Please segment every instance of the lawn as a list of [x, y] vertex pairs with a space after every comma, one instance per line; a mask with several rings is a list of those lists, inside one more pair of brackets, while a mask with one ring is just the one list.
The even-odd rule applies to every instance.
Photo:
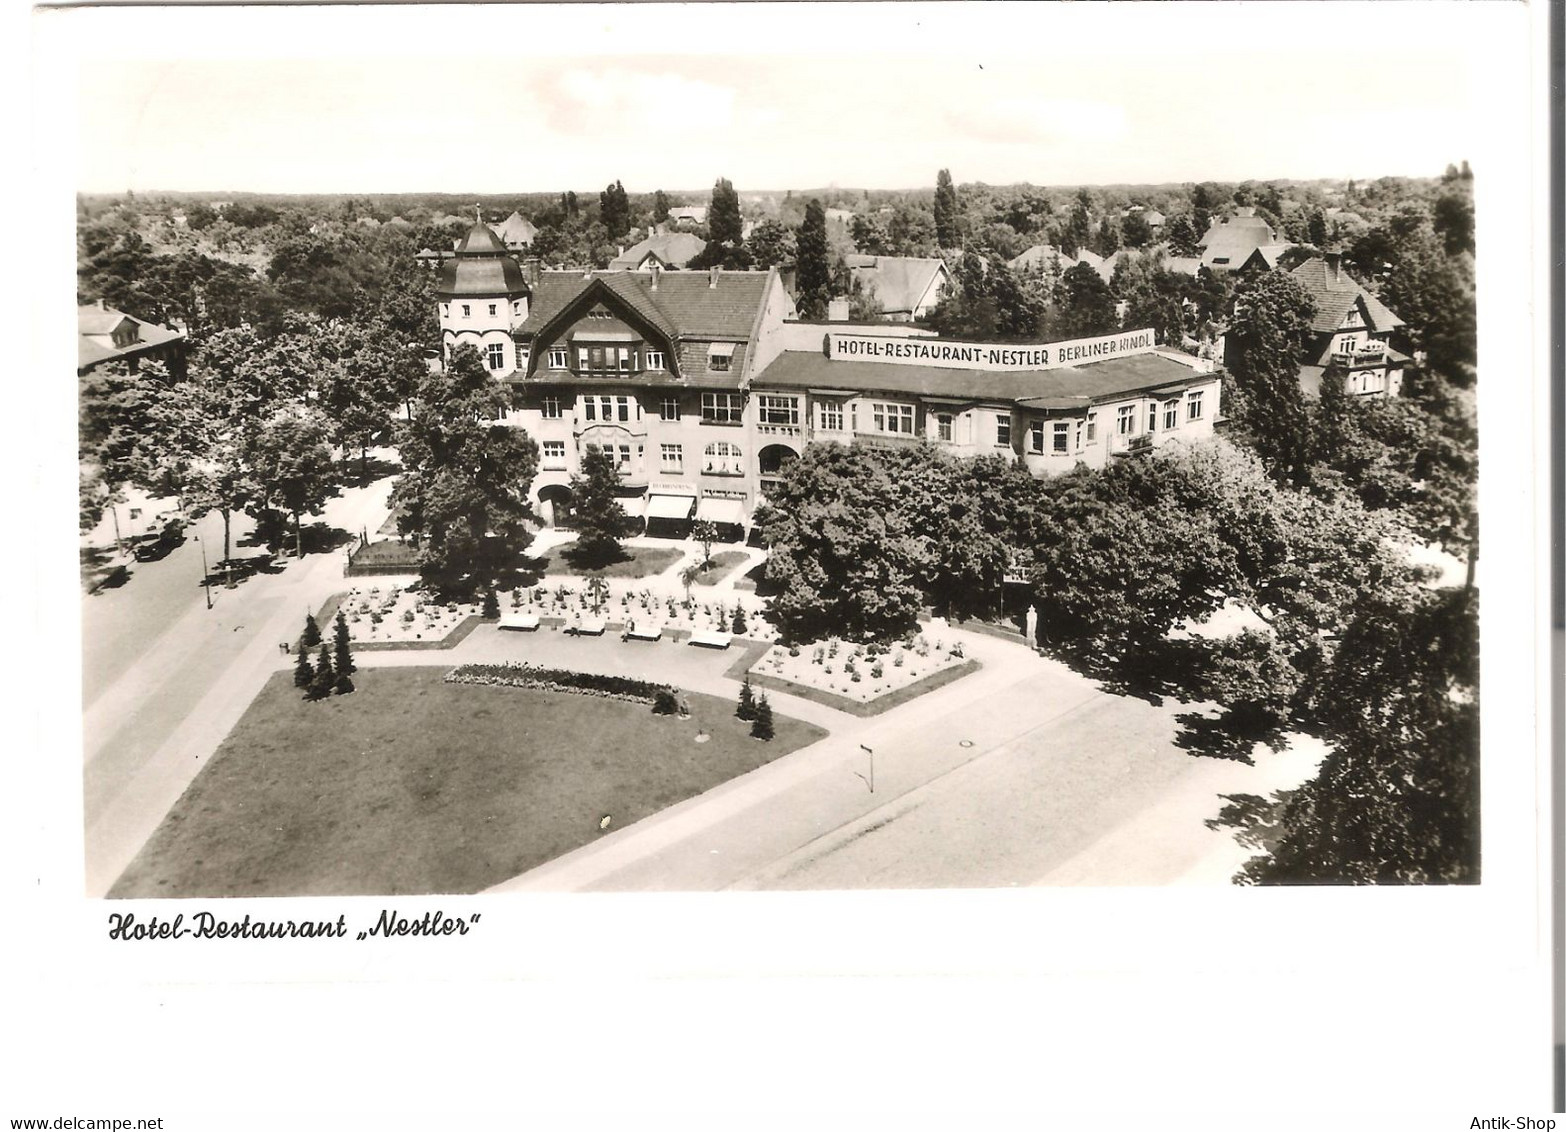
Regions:
[[[662, 573], [681, 557], [683, 552], [678, 548], [632, 546], [622, 547], [627, 558], [604, 566], [574, 564], [569, 555], [573, 543], [568, 543], [543, 560], [542, 572], [547, 575], [579, 575], [594, 574], [609, 578], [642, 578]], [[537, 559], [532, 564], [537, 570]]]
[[[685, 692], [692, 719], [653, 716], [647, 705], [543, 690], [445, 684], [443, 667], [366, 669], [355, 675], [358, 692], [314, 704], [302, 702], [287, 673], [275, 674], [111, 891], [113, 897], [209, 897], [469, 893], [491, 886], [600, 837], [599, 820], [609, 814], [618, 829], [826, 736], [823, 729], [777, 714], [771, 743], [753, 740], [728, 701]], [[702, 728], [711, 740], [693, 742]]]
[[705, 585], [714, 585], [728, 575], [740, 564], [748, 560], [748, 555], [739, 551], [722, 551], [712, 556], [705, 567], [695, 579], [696, 584]]

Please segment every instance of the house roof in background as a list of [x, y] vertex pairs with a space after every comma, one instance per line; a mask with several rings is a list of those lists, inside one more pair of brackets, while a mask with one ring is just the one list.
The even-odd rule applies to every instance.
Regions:
[[703, 251], [707, 243], [690, 232], [669, 232], [662, 234], [655, 234], [629, 247], [608, 264], [610, 271], [635, 270], [650, 253], [667, 265], [683, 267]]
[[605, 284], [668, 338], [748, 339], [766, 295], [771, 271], [719, 271], [715, 278], [707, 271], [690, 272], [674, 271], [660, 272], [655, 279], [651, 273], [603, 271], [586, 274], [579, 272], [543, 272], [537, 281], [527, 319], [517, 333], [524, 335], [535, 334], [597, 279]]
[[1311, 328], [1321, 333], [1337, 330], [1352, 306], [1361, 301], [1367, 322], [1373, 331], [1387, 331], [1405, 325], [1404, 321], [1389, 309], [1373, 294], [1341, 269], [1334, 279], [1324, 258], [1314, 256], [1289, 272], [1313, 298], [1316, 308]]
[[852, 273], [868, 291], [872, 291], [886, 313], [912, 312], [920, 305], [939, 276], [946, 272], [944, 260], [928, 258], [853, 255], [846, 258]]
[[[130, 357], [184, 338], [183, 332], [141, 320], [112, 308], [108, 308], [100, 304], [78, 305], [78, 371], [84, 370], [99, 363], [119, 357]], [[138, 340], [124, 347], [116, 346], [112, 339], [112, 332], [127, 320], [138, 327]]]

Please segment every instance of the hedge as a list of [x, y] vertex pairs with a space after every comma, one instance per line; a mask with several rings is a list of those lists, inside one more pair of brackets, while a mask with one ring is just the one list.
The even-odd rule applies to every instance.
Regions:
[[584, 673], [517, 662], [495, 664], [467, 664], [456, 667], [444, 677], [445, 682], [534, 688], [600, 696], [633, 702], [652, 703], [659, 692], [667, 690], [668, 686], [622, 676]]

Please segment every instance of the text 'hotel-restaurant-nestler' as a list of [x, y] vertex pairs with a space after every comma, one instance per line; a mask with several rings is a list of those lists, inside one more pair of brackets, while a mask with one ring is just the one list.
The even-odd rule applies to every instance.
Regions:
[[609, 452], [618, 463], [626, 511], [647, 521], [649, 533], [684, 534], [693, 518], [744, 529], [772, 477], [811, 442], [932, 443], [957, 455], [1008, 454], [1040, 476], [1105, 462], [1151, 447], [1210, 436], [1218, 410], [1219, 378], [1207, 361], [1157, 347], [1152, 330], [1134, 330], [1067, 343], [991, 345], [941, 340], [910, 325], [799, 322], [777, 271], [525, 271], [486, 225], [478, 224], [442, 268], [439, 297], [443, 353], [472, 344], [492, 374], [515, 388], [508, 421], [526, 429], [540, 445], [540, 469], [532, 488], [539, 515], [547, 522], [566, 517], [571, 478], [590, 444]]

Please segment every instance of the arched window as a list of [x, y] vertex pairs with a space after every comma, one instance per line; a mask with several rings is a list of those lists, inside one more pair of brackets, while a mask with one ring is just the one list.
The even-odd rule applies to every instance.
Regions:
[[742, 461], [744, 456], [739, 445], [725, 441], [717, 441], [707, 445], [704, 453], [703, 472], [708, 474], [729, 475], [743, 475]]

